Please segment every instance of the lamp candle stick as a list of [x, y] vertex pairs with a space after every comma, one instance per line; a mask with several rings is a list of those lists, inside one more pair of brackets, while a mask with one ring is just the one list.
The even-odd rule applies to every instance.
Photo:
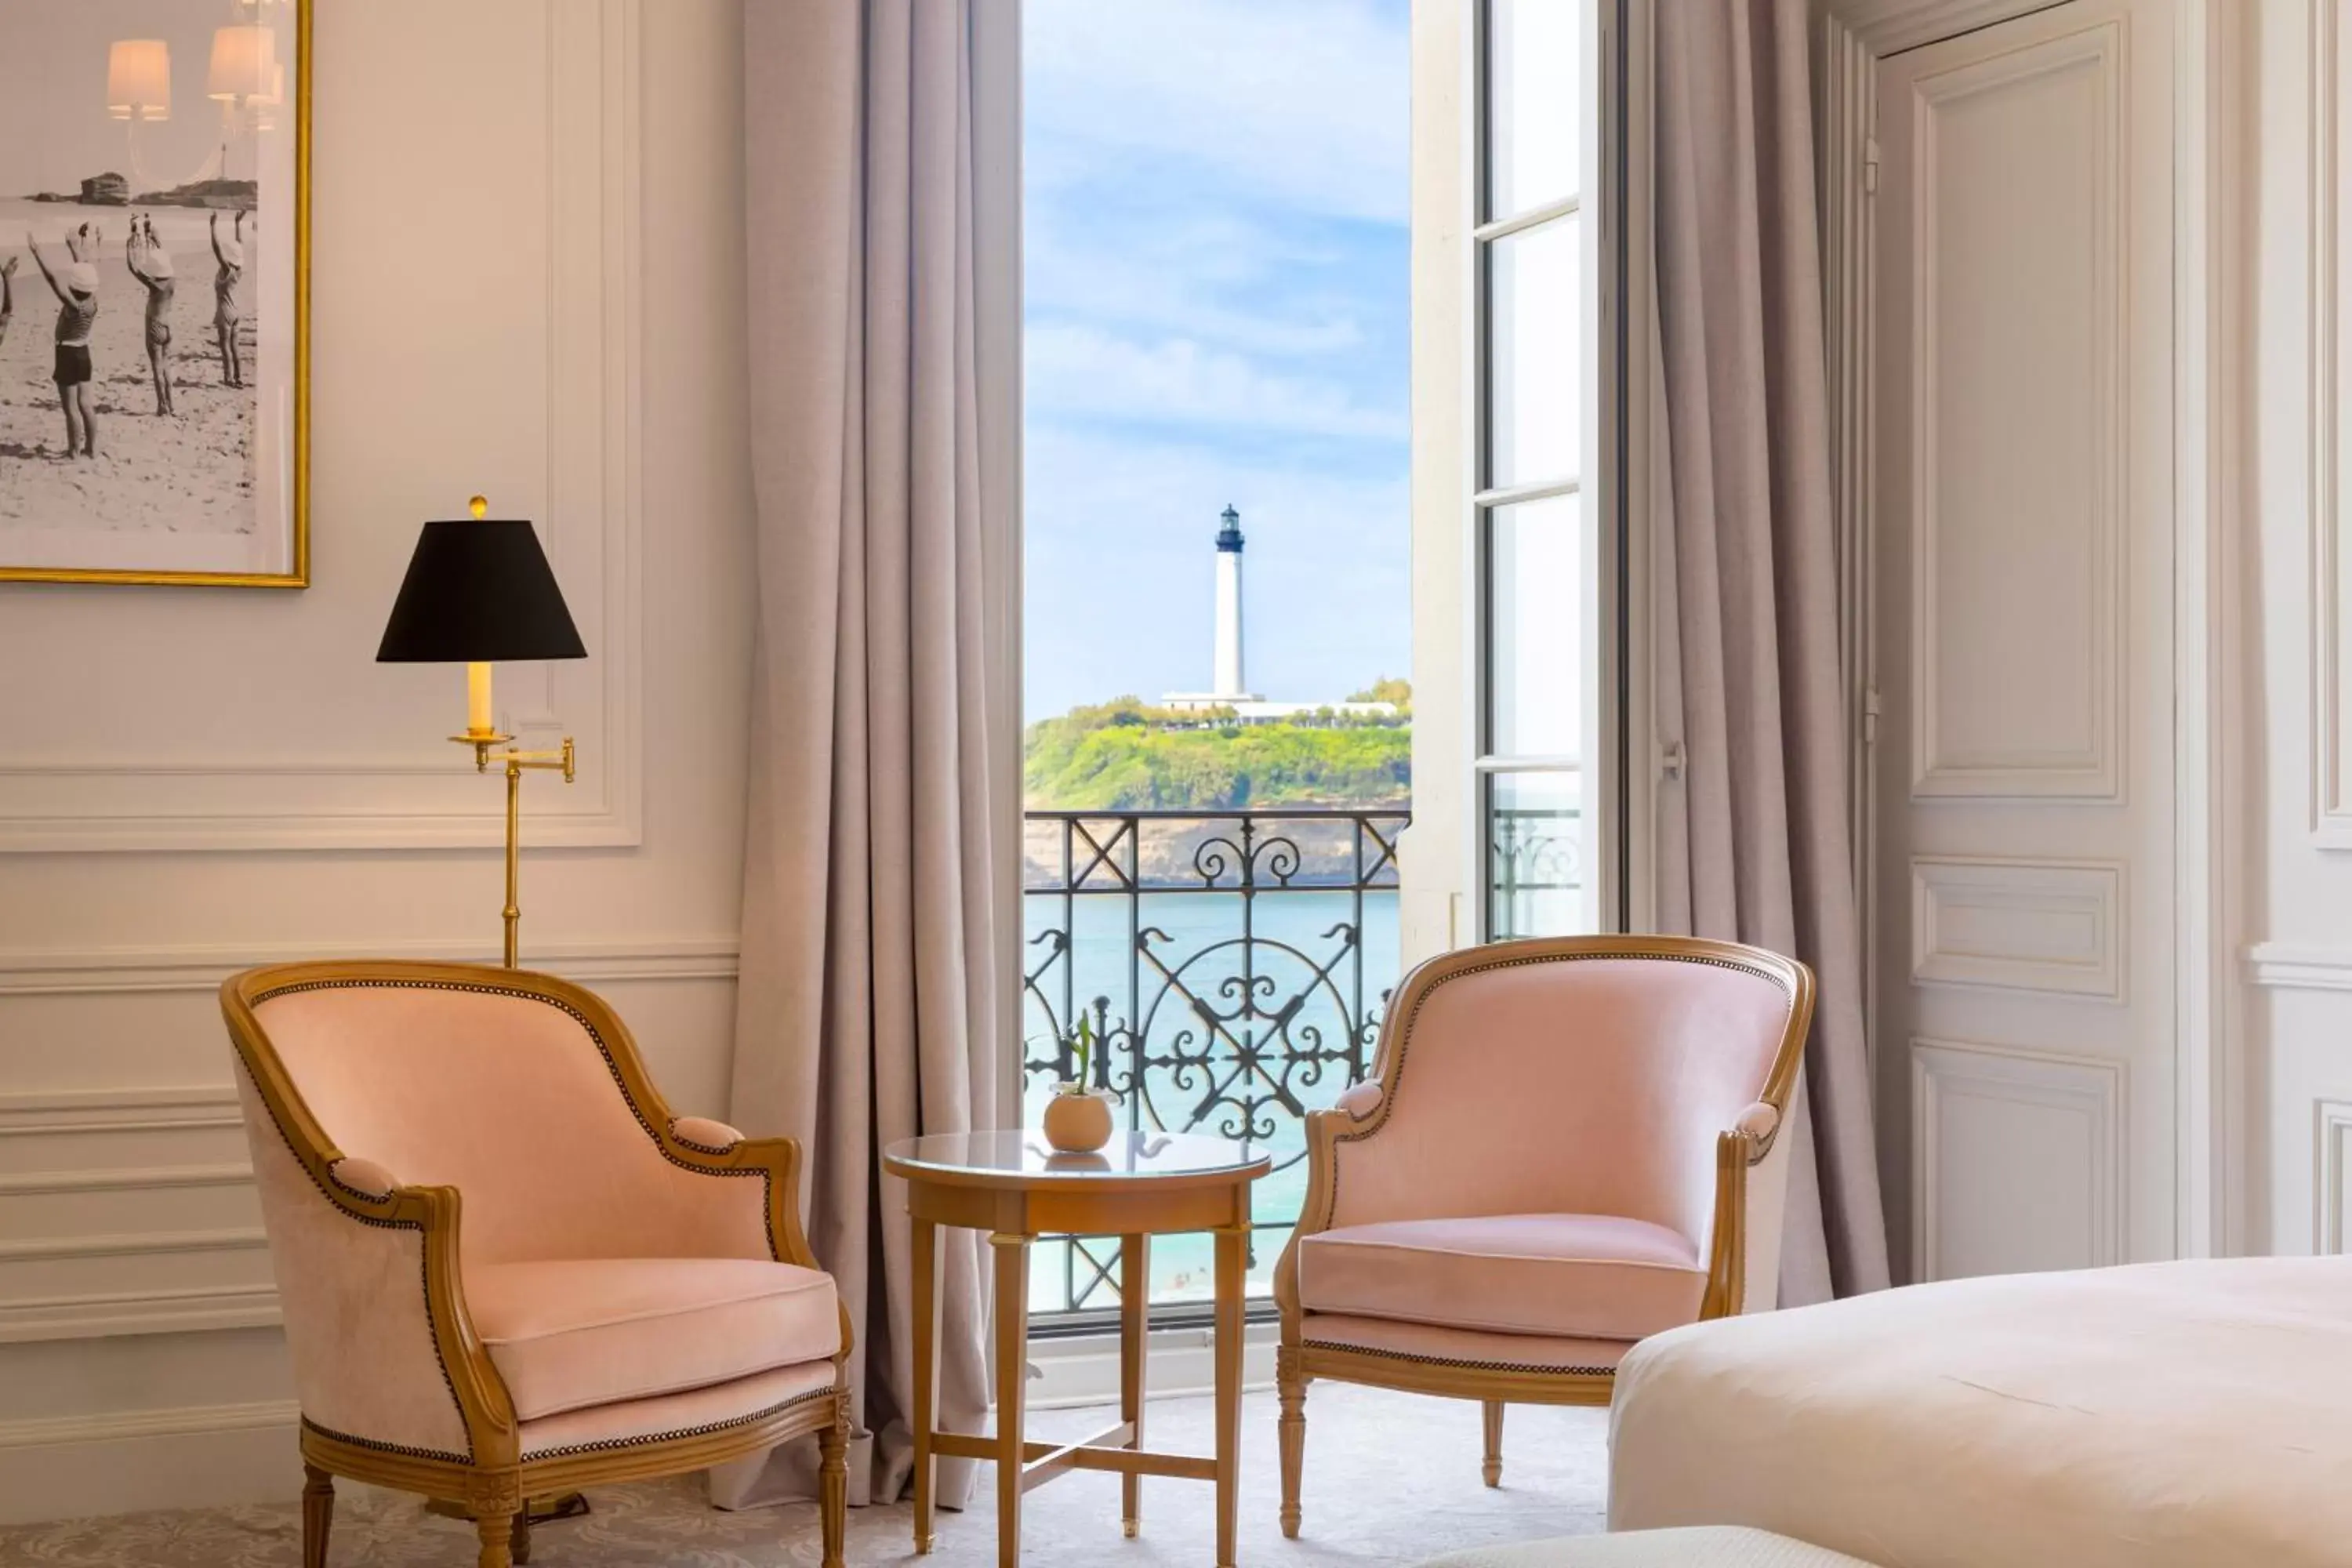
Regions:
[[492, 689], [492, 666], [489, 662], [476, 661], [467, 663], [467, 732], [471, 735], [485, 736], [494, 733]]

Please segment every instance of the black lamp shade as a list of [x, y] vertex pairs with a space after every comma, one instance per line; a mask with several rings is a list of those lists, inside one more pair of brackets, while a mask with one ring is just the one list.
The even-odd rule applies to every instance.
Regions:
[[526, 520], [465, 520], [428, 521], [420, 535], [380, 646], [377, 662], [484, 662], [585, 658], [585, 650], [531, 524]]

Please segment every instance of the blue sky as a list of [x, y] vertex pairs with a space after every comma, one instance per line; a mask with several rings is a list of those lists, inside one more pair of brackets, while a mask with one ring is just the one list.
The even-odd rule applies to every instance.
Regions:
[[1274, 700], [1329, 700], [1408, 668], [1408, 0], [1028, 0], [1024, 8], [1026, 702], [1032, 719], [1111, 696], [1204, 689], [1210, 679], [1213, 534], [1228, 501], [1244, 514], [1248, 684]]

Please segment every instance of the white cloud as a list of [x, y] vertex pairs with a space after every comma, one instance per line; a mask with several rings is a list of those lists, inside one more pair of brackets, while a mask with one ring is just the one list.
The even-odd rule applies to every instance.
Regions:
[[1165, 156], [1200, 166], [1205, 178], [1299, 211], [1401, 223], [1405, 219], [1409, 89], [1404, 7], [1378, 0], [1026, 0], [1024, 28], [1024, 113], [1030, 131], [1072, 139], [1050, 153], [1054, 161], [1081, 159], [1088, 147], [1113, 162], [1122, 153]]
[[1073, 323], [1032, 324], [1025, 332], [1026, 377], [1032, 409], [1198, 426], [1225, 426], [1331, 437], [1401, 441], [1409, 434], [1403, 411], [1366, 405], [1340, 382], [1267, 372], [1243, 354], [1205, 347], [1188, 338], [1171, 337], [1147, 343], [1121, 338], [1093, 326]]
[[1029, 308], [1045, 314], [1181, 330], [1186, 335], [1278, 357], [1315, 356], [1354, 348], [1365, 339], [1357, 313], [1365, 300], [1330, 289], [1298, 300], [1268, 298], [1277, 272], [1289, 283], [1302, 271], [1301, 263], [1329, 261], [1328, 257], [1309, 254], [1296, 234], [1211, 208], [1205, 201], [1123, 226], [1108, 235], [1074, 202], [1042, 200], [1029, 204], [1024, 244]]

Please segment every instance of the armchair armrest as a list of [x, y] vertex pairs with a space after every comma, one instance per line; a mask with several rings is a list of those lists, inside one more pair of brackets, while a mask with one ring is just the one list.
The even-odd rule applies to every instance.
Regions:
[[357, 1156], [342, 1156], [329, 1164], [328, 1171], [334, 1183], [354, 1195], [380, 1201], [389, 1197], [400, 1184], [390, 1171], [376, 1162]]
[[459, 1265], [460, 1196], [456, 1187], [404, 1186], [373, 1161], [345, 1156], [326, 1139], [289, 1086], [263, 1067], [240, 1059], [239, 1087], [300, 1405], [306, 1421], [330, 1435], [467, 1463], [512, 1462], [519, 1440], [513, 1406], [465, 1307]]
[[[1785, 1117], [1771, 1102], [1759, 1100], [1744, 1109], [1717, 1140], [1717, 1187], [1708, 1252], [1709, 1280], [1701, 1312], [1703, 1319], [1770, 1310], [1776, 1306], [1789, 1163], [1794, 1139], [1781, 1137]], [[1803, 1084], [1801, 1071], [1790, 1089], [1790, 1104], [1798, 1105]]]
[[688, 1116], [672, 1118], [669, 1131], [681, 1142], [698, 1151], [721, 1155], [744, 1140], [744, 1135], [732, 1127], [711, 1119]]

